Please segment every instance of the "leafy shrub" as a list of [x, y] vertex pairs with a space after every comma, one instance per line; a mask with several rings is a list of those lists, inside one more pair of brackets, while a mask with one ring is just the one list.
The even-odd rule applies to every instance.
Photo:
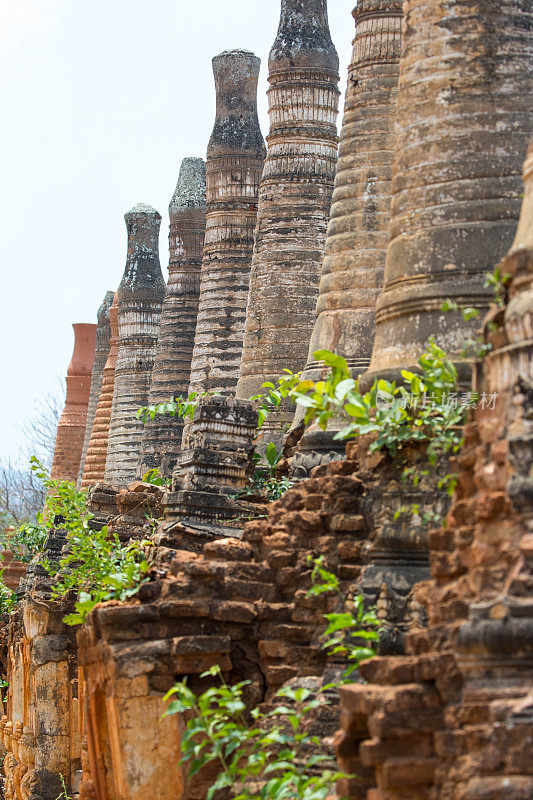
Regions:
[[420, 373], [402, 370], [403, 385], [381, 379], [376, 381], [368, 393], [361, 394], [344, 358], [325, 351], [315, 351], [314, 358], [322, 361], [331, 368], [326, 380], [316, 383], [309, 381], [302, 382], [291, 392], [295, 402], [306, 409], [306, 423], [316, 420], [321, 429], [326, 430], [329, 421], [335, 417], [343, 418], [348, 424], [335, 434], [336, 439], [345, 439], [371, 433], [376, 435], [369, 451], [386, 450], [394, 457], [409, 443], [426, 443], [428, 460], [435, 465], [439, 454], [458, 451], [463, 441], [459, 426], [463, 424], [468, 406], [454, 401], [458, 387], [457, 370], [442, 349], [431, 339], [427, 352], [418, 359]]
[[[216, 791], [229, 788], [235, 800], [324, 800], [333, 793], [336, 781], [347, 775], [338, 772], [333, 757], [316, 751], [323, 746], [318, 738], [307, 733], [307, 722], [314, 710], [329, 703], [323, 692], [332, 687], [326, 685], [318, 694], [308, 688], [284, 686], [275, 696], [280, 704], [267, 714], [255, 707], [248, 716], [242, 692], [251, 681], [244, 681], [231, 686], [226, 683], [219, 666], [213, 666], [203, 677], [217, 677], [221, 685], [210, 688], [197, 697], [187, 685], [186, 680], [180, 682], [164, 697], [169, 704], [164, 716], [184, 713], [188, 718], [186, 731], [181, 740], [182, 762], [189, 764], [189, 780], [208, 764], [218, 764], [220, 774], [207, 792], [206, 800], [213, 800]], [[360, 662], [375, 655], [372, 643], [379, 637], [376, 630], [378, 623], [373, 611], [364, 613], [362, 598], [356, 598], [351, 606], [341, 592], [338, 578], [323, 567], [323, 558], [313, 559], [313, 586], [308, 593], [311, 597], [333, 592], [338, 596], [343, 611], [325, 615], [327, 622], [325, 649], [330, 653], [345, 653], [351, 662], [343, 677], [343, 682], [347, 681]]]
[[342, 681], [347, 683], [361, 662], [373, 657], [375, 653], [372, 643], [379, 640], [379, 622], [373, 609], [365, 611], [363, 597], [359, 595], [349, 602], [341, 589], [340, 582], [337, 576], [324, 568], [324, 557], [315, 558], [309, 557], [309, 561], [313, 564], [312, 580], [313, 585], [307, 594], [311, 597], [333, 592], [339, 600], [340, 611], [329, 613], [324, 616], [328, 624], [324, 633], [325, 641], [323, 646], [330, 655], [343, 654], [350, 663], [343, 673]]
[[213, 395], [212, 391], [202, 393], [194, 392], [190, 392], [187, 397], [177, 395], [170, 399], [159, 404], [139, 408], [136, 413], [137, 417], [144, 425], [150, 420], [154, 420], [157, 415], [167, 415], [171, 417], [175, 417], [192, 420], [200, 399], [204, 397]]
[[[275, 695], [281, 704], [265, 715], [256, 707], [248, 717], [242, 697], [244, 688], [250, 681], [241, 682], [233, 686], [227, 685], [218, 666], [214, 666], [201, 677], [218, 676], [221, 686], [210, 688], [198, 697], [190, 690], [185, 680], [179, 683], [164, 698], [170, 702], [165, 715], [183, 714], [192, 715], [180, 744], [182, 755], [181, 762], [189, 764], [189, 778], [193, 778], [206, 764], [216, 763], [221, 771], [206, 795], [206, 800], [212, 800], [218, 790], [229, 788], [235, 800], [280, 800], [284, 798], [300, 798], [304, 800], [323, 800], [334, 792], [335, 782], [345, 775], [336, 771], [334, 759], [328, 755], [313, 753], [321, 744], [318, 738], [305, 733], [305, 723], [311, 713], [326, 702], [324, 698], [314, 696], [311, 690], [301, 687], [293, 689], [286, 686]], [[293, 706], [285, 705], [288, 700]]]
[[288, 369], [283, 369], [283, 375], [279, 377], [276, 384], [268, 381], [262, 384], [261, 388], [268, 391], [256, 394], [249, 399], [257, 403], [259, 416], [258, 428], [261, 429], [270, 413], [279, 409], [284, 399], [290, 398], [294, 390], [301, 380], [301, 373], [294, 373]]
[[38, 511], [36, 522], [21, 525], [18, 529], [12, 532], [2, 534], [0, 543], [3, 550], [7, 550], [13, 553], [17, 559], [24, 563], [30, 562], [35, 555], [43, 550], [48, 531], [43, 521], [43, 513]]
[[6, 585], [3, 580], [3, 570], [0, 570], [0, 614], [9, 613], [11, 612], [16, 602], [16, 594], [10, 589]]
[[87, 527], [81, 528], [74, 534], [69, 534], [69, 551], [61, 560], [57, 572], [53, 567], [50, 571], [58, 582], [53, 591], [53, 596], [62, 597], [75, 590], [79, 598], [75, 604], [75, 613], [65, 616], [64, 623], [71, 625], [82, 624], [93, 609], [99, 603], [114, 599], [123, 601], [135, 595], [141, 586], [149, 580], [146, 576], [150, 566], [145, 554], [144, 548], [152, 544], [148, 542], [131, 542], [127, 545], [122, 546], [116, 533], [111, 534], [105, 525], [100, 531], [93, 531]]
[[89, 525], [93, 515], [86, 509], [86, 493], [77, 489], [74, 483], [52, 479], [47, 471], [37, 459], [32, 459], [32, 467], [42, 481], [47, 493], [44, 510], [40, 516], [39, 535], [46, 537], [52, 524], [67, 532], [68, 551], [56, 565], [43, 560], [43, 564], [55, 581], [53, 596], [59, 598], [76, 591], [75, 613], [65, 617], [64, 621], [69, 625], [81, 624], [97, 603], [113, 599], [124, 600], [134, 595], [145, 581], [149, 566], [144, 550], [145, 542], [122, 545], [117, 535], [110, 534], [106, 525], [99, 531], [92, 530]]
[[156, 468], [150, 470], [143, 475], [142, 481], [149, 484], [157, 486], [162, 487], [168, 488], [171, 483], [171, 478], [165, 478], [162, 473], [160, 468]]
[[257, 470], [247, 486], [234, 496], [235, 499], [247, 499], [245, 497], [261, 495], [267, 498], [270, 502], [280, 499], [295, 483], [286, 477], [277, 478], [269, 475], [260, 470]]

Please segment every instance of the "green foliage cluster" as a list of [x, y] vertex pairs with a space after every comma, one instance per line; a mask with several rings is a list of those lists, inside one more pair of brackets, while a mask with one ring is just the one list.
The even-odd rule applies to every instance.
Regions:
[[484, 288], [491, 288], [493, 292], [495, 305], [501, 308], [504, 306], [508, 285], [511, 279], [511, 275], [507, 273], [502, 273], [501, 268], [497, 267], [493, 273], [487, 273], [485, 277]]
[[289, 489], [295, 484], [285, 476], [277, 477], [277, 468], [283, 456], [282, 451], [278, 451], [275, 444], [269, 441], [265, 452], [264, 457], [256, 450], [253, 456], [255, 467], [254, 473], [248, 484], [236, 497], [244, 497], [252, 495], [261, 495], [265, 497], [270, 501], [274, 501], [281, 498], [285, 493]]
[[351, 374], [345, 359], [326, 351], [315, 351], [314, 358], [323, 362], [331, 369], [326, 379], [317, 383], [304, 381], [292, 391], [292, 396], [296, 403], [306, 409], [305, 423], [315, 420], [324, 431], [332, 418], [343, 418], [348, 423], [334, 437], [341, 440], [372, 433], [375, 437], [369, 451], [386, 450], [394, 457], [410, 443], [426, 443], [429, 462], [434, 465], [440, 453], [457, 452], [463, 441], [459, 427], [464, 421], [468, 406], [452, 402], [452, 398], [457, 392], [458, 382], [456, 369], [443, 350], [431, 339], [427, 351], [418, 359], [420, 372], [402, 371], [403, 384], [399, 385], [382, 379], [375, 381], [369, 392], [362, 394]]
[[260, 495], [267, 498], [270, 502], [280, 499], [295, 483], [286, 477], [278, 478], [260, 470], [256, 470], [252, 478], [245, 488], [235, 495], [236, 499]]
[[189, 764], [189, 778], [193, 778], [206, 764], [216, 763], [221, 772], [206, 794], [206, 800], [212, 800], [218, 790], [229, 789], [234, 800], [281, 800], [285, 798], [300, 798], [304, 800], [324, 800], [333, 791], [334, 783], [344, 775], [336, 771], [334, 759], [324, 754], [309, 754], [310, 750], [321, 746], [319, 739], [305, 733], [305, 722], [311, 713], [325, 702], [308, 689], [284, 687], [276, 696], [281, 704], [266, 714], [256, 707], [248, 717], [243, 699], [243, 690], [251, 682], [245, 681], [229, 687], [225, 681], [219, 667], [215, 666], [201, 677], [214, 676], [219, 678], [220, 686], [210, 688], [198, 697], [190, 690], [185, 681], [178, 683], [164, 699], [171, 700], [165, 715], [184, 714], [192, 715], [181, 742], [182, 762]]
[[325, 639], [323, 647], [331, 655], [342, 654], [349, 663], [343, 674], [341, 683], [349, 682], [361, 662], [375, 656], [374, 644], [379, 638], [379, 623], [374, 609], [365, 611], [363, 598], [360, 594], [349, 601], [342, 591], [338, 577], [324, 567], [324, 557], [314, 558], [310, 557], [313, 567], [312, 577], [313, 585], [307, 593], [309, 597], [332, 593], [338, 597], [340, 610], [323, 615], [328, 623], [324, 635]]
[[4, 532], [0, 534], [0, 545], [3, 550], [7, 550], [13, 553], [20, 562], [29, 563], [36, 554], [42, 551], [48, 532], [43, 520], [43, 513], [38, 511], [36, 522], [23, 524], [19, 528], [12, 532]]
[[51, 573], [58, 580], [52, 595], [58, 598], [75, 591], [78, 596], [74, 613], [66, 616], [64, 622], [70, 625], [82, 624], [93, 609], [98, 603], [113, 600], [123, 601], [135, 595], [142, 584], [147, 583], [147, 576], [150, 566], [145, 554], [145, 548], [152, 544], [148, 542], [131, 542], [127, 545], [122, 545], [116, 533], [111, 535], [106, 525], [99, 531], [94, 531], [85, 525], [69, 535], [69, 544], [68, 553], [62, 558], [57, 571], [52, 568]]
[[301, 373], [294, 373], [288, 369], [283, 369], [283, 375], [279, 377], [276, 384], [268, 381], [262, 384], [261, 388], [268, 391], [259, 393], [251, 397], [250, 400], [257, 403], [259, 416], [258, 429], [262, 428], [270, 413], [279, 409], [284, 399], [290, 398], [295, 388], [300, 384], [301, 378]]
[[22, 525], [14, 532], [4, 532], [0, 542], [2, 549], [12, 551], [20, 561], [28, 563], [37, 554], [43, 551], [45, 541], [49, 533], [49, 528], [55, 516], [59, 516], [66, 519], [76, 519], [80, 516], [81, 510], [85, 503], [84, 496], [76, 490], [74, 484], [51, 479], [49, 473], [34, 455], [30, 460], [30, 466], [31, 470], [41, 482], [46, 492], [45, 504], [43, 510], [37, 513], [35, 523], [26, 523]]
[[146, 472], [142, 478], [142, 481], [151, 485], [168, 488], [171, 484], [171, 478], [166, 478], [164, 477], [160, 468], [155, 468]]
[[[206, 800], [212, 800], [218, 790], [229, 789], [234, 800], [324, 800], [334, 792], [335, 783], [346, 775], [337, 771], [335, 760], [329, 755], [319, 752], [322, 748], [321, 740], [307, 732], [307, 723], [314, 711], [329, 702], [323, 693], [332, 686], [325, 687], [317, 693], [303, 686], [285, 686], [275, 696], [280, 704], [267, 714], [257, 707], [248, 714], [243, 698], [244, 689], [251, 681], [244, 681], [232, 686], [227, 685], [219, 666], [214, 666], [201, 677], [216, 677], [220, 683], [197, 697], [187, 685], [186, 680], [180, 682], [164, 697], [169, 704], [165, 715], [184, 714], [189, 718], [181, 744], [182, 762], [189, 765], [189, 780], [208, 764], [215, 764], [220, 770], [217, 778], [207, 792]], [[371, 645], [377, 638], [377, 621], [373, 612], [364, 612], [361, 598], [355, 598], [351, 609], [340, 589], [338, 578], [324, 568], [323, 558], [313, 559], [313, 586], [309, 592], [310, 597], [332, 592], [340, 599], [342, 611], [325, 615], [327, 623], [324, 646], [328, 653], [344, 653], [350, 662], [343, 680], [347, 680], [361, 661], [376, 655]]]
[[55, 581], [53, 596], [59, 598], [73, 592], [77, 593], [76, 613], [67, 616], [64, 621], [72, 626], [84, 622], [88, 614], [97, 603], [113, 599], [124, 600], [137, 592], [141, 584], [147, 580], [146, 575], [150, 567], [143, 550], [146, 543], [121, 544], [116, 534], [111, 536], [106, 525], [99, 531], [93, 530], [89, 524], [92, 518], [86, 507], [86, 493], [77, 489], [74, 483], [52, 479], [47, 471], [37, 459], [33, 457], [31, 465], [47, 491], [44, 509], [40, 516], [39, 532], [43, 542], [52, 525], [67, 531], [68, 551], [56, 565], [43, 559], [43, 564]]
[[199, 393], [197, 392], [191, 392], [186, 397], [178, 395], [162, 403], [145, 407], [139, 408], [136, 413], [137, 417], [144, 425], [150, 420], [154, 420], [157, 415], [167, 415], [171, 417], [175, 417], [192, 420], [200, 399], [207, 396], [211, 396], [214, 394], [210, 392]]
[[3, 570], [0, 570], [0, 614], [10, 613], [12, 610], [16, 602], [16, 594], [10, 589], [6, 585], [3, 580]]

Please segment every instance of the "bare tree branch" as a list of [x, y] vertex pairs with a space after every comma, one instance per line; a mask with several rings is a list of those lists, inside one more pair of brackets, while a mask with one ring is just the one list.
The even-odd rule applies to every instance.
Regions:
[[0, 456], [0, 529], [12, 525], [17, 527], [24, 523], [34, 521], [37, 513], [44, 505], [45, 495], [42, 485], [30, 467], [30, 456], [36, 456], [43, 465], [49, 469], [52, 463], [58, 424], [65, 403], [65, 385], [62, 379], [56, 390], [49, 392], [34, 402], [31, 416], [21, 427], [21, 443], [18, 456]]

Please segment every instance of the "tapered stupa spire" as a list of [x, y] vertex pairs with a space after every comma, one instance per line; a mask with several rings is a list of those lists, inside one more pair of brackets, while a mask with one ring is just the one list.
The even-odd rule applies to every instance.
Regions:
[[98, 403], [102, 387], [104, 370], [110, 348], [110, 333], [109, 310], [113, 302], [114, 292], [108, 291], [97, 313], [97, 327], [95, 357], [93, 366], [86, 426], [78, 480], [81, 481]]
[[[270, 130], [267, 156], [259, 193], [258, 222], [253, 260], [242, 364], [237, 396], [247, 398], [256, 393], [264, 381], [276, 379], [285, 368], [300, 369], [305, 365], [307, 346], [314, 321], [319, 281], [337, 157], [338, 57], [329, 32], [326, 0], [282, 0], [280, 25], [269, 59], [269, 98]], [[280, 436], [284, 422], [290, 421], [290, 410], [269, 417], [267, 426]]]
[[55, 480], [76, 481], [79, 471], [87, 418], [92, 371], [95, 355], [97, 324], [78, 323], [73, 325], [75, 340], [72, 358], [68, 367], [66, 381], [67, 391], [64, 409], [58, 425], [51, 475]]
[[[397, 107], [399, 67], [401, 44], [402, 0], [360, 0], [354, 11], [356, 30], [349, 72], [334, 191], [322, 270], [316, 320], [310, 341], [308, 359], [303, 378], [318, 381], [327, 370], [312, 356], [318, 350], [330, 350], [345, 358], [355, 378], [369, 367], [374, 338], [376, 304], [382, 285], [389, 234], [392, 168], [394, 156], [394, 123]], [[300, 475], [305, 475], [313, 466], [343, 455], [344, 444], [333, 440], [335, 430], [333, 426], [326, 431], [311, 429], [305, 435], [295, 460]], [[302, 419], [304, 410], [299, 408], [295, 421]]]
[[99, 397], [85, 461], [81, 487], [86, 489], [95, 484], [105, 480], [105, 475], [111, 412], [114, 392], [115, 372], [118, 347], [118, 296], [115, 292], [109, 312], [110, 335], [108, 356], [104, 367], [102, 385]]
[[159, 235], [161, 215], [149, 205], [139, 204], [125, 215], [128, 237], [128, 253], [125, 271], [117, 292], [118, 298], [118, 348], [106, 467], [106, 482], [119, 486], [126, 485], [135, 478], [141, 449], [142, 425], [136, 415], [138, 408], [147, 405], [163, 300], [166, 290], [159, 259]]
[[[205, 162], [199, 158], [186, 158], [182, 161], [178, 182], [169, 207], [170, 222], [169, 241], [170, 258], [169, 265], [169, 281], [162, 313], [149, 398], [149, 405], [158, 404], [178, 395], [186, 395], [189, 387], [191, 363], [199, 302], [200, 276], [206, 219], [206, 203]], [[149, 420], [144, 429], [139, 473], [141, 477], [151, 468], [162, 468], [164, 475], [171, 475], [180, 449], [183, 427], [180, 420], [158, 415], [153, 420]]]
[[217, 99], [215, 122], [207, 153], [207, 222], [201, 276], [200, 299], [191, 372], [190, 389], [200, 391], [212, 390], [229, 395], [234, 394], [239, 374], [257, 210], [257, 194], [265, 156], [265, 148], [257, 114], [257, 88], [260, 60], [248, 51], [235, 50], [225, 52], [214, 58], [213, 63]]

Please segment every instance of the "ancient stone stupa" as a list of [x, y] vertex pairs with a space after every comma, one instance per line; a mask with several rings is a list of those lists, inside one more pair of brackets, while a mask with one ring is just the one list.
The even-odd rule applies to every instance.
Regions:
[[202, 265], [199, 309], [192, 362], [190, 389], [196, 391], [214, 391], [227, 395], [234, 395], [239, 375], [257, 211], [257, 194], [265, 157], [265, 148], [257, 114], [257, 85], [260, 61], [252, 52], [232, 49], [213, 58], [216, 93], [216, 119], [207, 152], [207, 221]]
[[[275, 381], [285, 367], [298, 371], [304, 367], [307, 354], [307, 346], [315, 318], [316, 303], [337, 157], [338, 72], [339, 60], [330, 36], [326, 0], [282, 0], [280, 25], [269, 58], [269, 102], [270, 124], [267, 155], [259, 192], [258, 216], [243, 353], [237, 396], [246, 399], [257, 393], [265, 380]], [[267, 425], [280, 432], [284, 417], [290, 422], [291, 415], [290, 411], [269, 418]]]
[[[442, 313], [443, 303], [449, 298], [461, 307], [487, 308], [492, 289], [484, 287], [485, 277], [510, 248], [520, 211], [521, 171], [533, 124], [532, 43], [527, 31], [531, 24], [531, 14], [521, 2], [481, 3], [473, 16], [472, 4], [450, 3], [446, 0], [410, 0], [403, 6], [406, 19], [400, 75], [390, 237], [383, 290], [377, 305], [375, 342], [370, 370], [398, 378], [399, 370], [415, 363], [432, 334], [449, 355], [461, 361], [464, 345], [480, 322], [465, 322], [461, 311]], [[463, 360], [460, 373], [468, 381], [469, 366]]]
[[[392, 168], [394, 156], [394, 124], [397, 106], [399, 66], [401, 44], [402, 0], [360, 0], [354, 12], [356, 31], [349, 70], [344, 114], [331, 212], [327, 236], [315, 325], [311, 337], [308, 360], [302, 378], [316, 381], [324, 377], [324, 367], [312, 357], [315, 351], [326, 349], [345, 357], [355, 378], [369, 367], [375, 330], [375, 308], [382, 284], [389, 234]], [[297, 461], [300, 469], [307, 471], [313, 466], [344, 452], [344, 444], [333, 441], [334, 425], [327, 432], [308, 430], [301, 444]], [[299, 409], [296, 423], [304, 416]]]
[[95, 484], [104, 481], [105, 475], [109, 430], [114, 389], [115, 371], [118, 346], [118, 300], [116, 292], [109, 310], [110, 335], [108, 356], [104, 367], [102, 384], [84, 465], [81, 487], [86, 489]]
[[[200, 278], [206, 219], [206, 205], [205, 162], [199, 158], [185, 158], [182, 163], [177, 186], [169, 207], [170, 222], [169, 241], [170, 254], [167, 293], [164, 300], [149, 397], [149, 405], [158, 404], [178, 395], [186, 395], [188, 391], [200, 290]], [[148, 420], [143, 433], [141, 460], [139, 474], [144, 475], [148, 469], [160, 467], [165, 475], [171, 475], [180, 449], [183, 427], [180, 420], [157, 414], [154, 420]]]
[[60, 480], [76, 481], [80, 466], [88, 409], [92, 370], [95, 355], [97, 324], [73, 324], [75, 340], [72, 358], [67, 371], [66, 384], [67, 389], [65, 405], [58, 427], [51, 473], [52, 478]]
[[136, 477], [143, 430], [142, 424], [136, 415], [137, 409], [147, 405], [162, 307], [166, 290], [159, 259], [159, 235], [161, 215], [149, 205], [139, 204], [130, 210], [125, 216], [128, 235], [128, 253], [125, 271], [117, 292], [118, 298], [118, 345], [113, 402], [111, 414], [105, 477], [106, 482], [118, 486], [125, 486]]
[[[369, 784], [367, 797], [488, 800], [533, 798], [533, 423], [533, 142], [524, 168], [525, 193], [519, 225], [512, 248], [499, 266], [510, 278], [507, 307], [490, 311], [484, 331], [494, 348], [477, 367], [476, 387], [493, 401], [477, 403], [466, 428], [466, 443], [457, 460], [458, 486], [445, 528], [432, 531], [429, 538], [432, 579], [414, 587], [428, 615], [412, 625], [407, 641], [407, 657], [372, 658], [360, 666], [361, 682], [341, 688], [341, 715], [344, 734], [337, 737], [340, 769], [365, 776]], [[343, 796], [360, 800], [360, 785], [353, 782]]]
[[96, 348], [92, 374], [88, 409], [86, 427], [78, 480], [81, 481], [98, 403], [102, 387], [105, 366], [109, 352], [110, 342], [110, 333], [109, 310], [113, 302], [114, 292], [106, 292], [104, 300], [98, 311], [97, 320]]
[[[387, 254], [385, 277], [387, 282], [378, 302], [376, 336], [372, 364], [381, 374], [396, 378], [418, 358], [431, 334], [459, 364], [459, 378], [466, 382], [471, 368], [462, 353], [465, 340], [473, 335], [472, 322], [463, 320], [463, 314], [445, 313], [440, 308], [448, 297], [465, 307], [484, 307], [490, 300], [484, 287], [485, 273], [492, 272], [512, 243], [520, 213], [522, 187], [521, 170], [533, 126], [533, 37], [524, 14], [514, 2], [497, 7], [484, 3], [475, 25], [466, 5], [451, 5], [445, 1], [408, 0], [402, 8], [408, 17], [404, 20], [398, 103], [398, 115], [391, 220], [392, 232]], [[400, 516], [377, 529], [361, 584], [365, 596], [377, 597], [386, 586], [383, 603], [398, 609], [397, 628], [403, 624], [401, 608], [411, 586], [429, 574], [427, 527], [414, 525]], [[406, 492], [402, 505], [409, 507], [412, 489], [390, 485], [383, 507], [383, 519], [402, 492]], [[495, 66], [488, 82], [486, 72], [488, 61]], [[439, 500], [436, 492], [432, 507], [440, 513]], [[360, 382], [367, 385], [373, 377], [366, 373]], [[377, 480], [383, 489], [383, 474], [376, 470]], [[447, 469], [442, 457], [437, 467]]]

